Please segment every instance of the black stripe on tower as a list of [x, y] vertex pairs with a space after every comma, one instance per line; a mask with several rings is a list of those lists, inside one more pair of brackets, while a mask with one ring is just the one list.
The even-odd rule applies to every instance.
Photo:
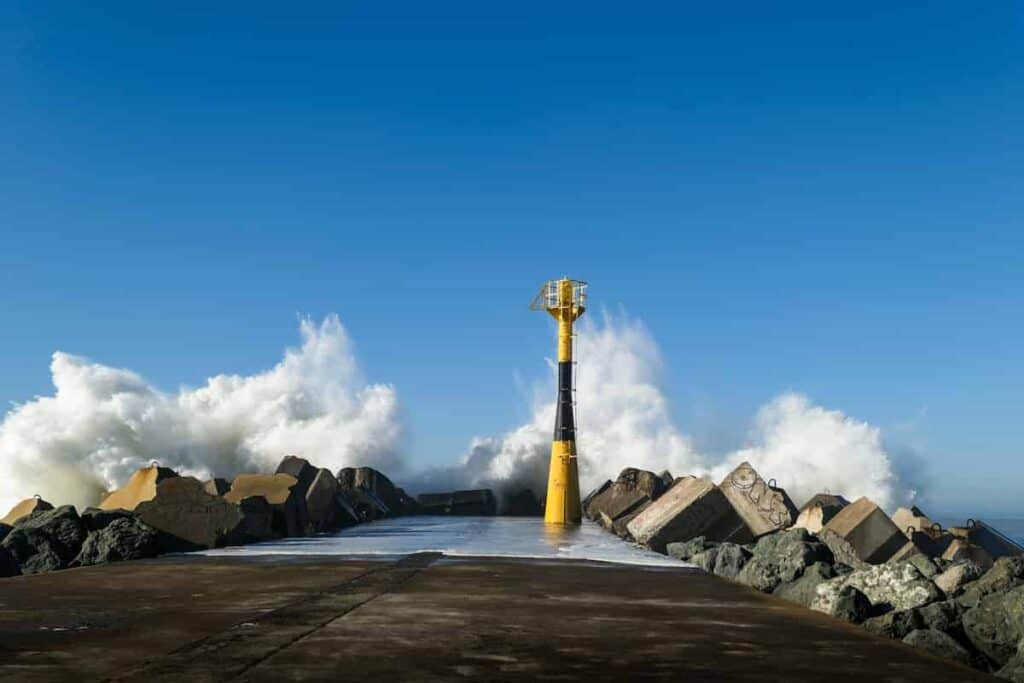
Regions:
[[575, 427], [572, 397], [572, 361], [565, 361], [558, 364], [558, 398], [554, 436], [555, 441], [575, 440]]

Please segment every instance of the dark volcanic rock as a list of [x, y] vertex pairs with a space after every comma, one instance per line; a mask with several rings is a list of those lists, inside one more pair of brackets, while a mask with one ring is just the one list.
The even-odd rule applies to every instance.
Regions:
[[909, 632], [902, 641], [907, 644], [925, 651], [937, 657], [951, 659], [965, 665], [969, 666], [973, 663], [970, 653], [954, 639], [944, 632], [927, 629], [920, 629]]
[[737, 581], [765, 592], [773, 592], [780, 584], [794, 581], [801, 576], [806, 568], [817, 562], [833, 562], [833, 556], [828, 547], [821, 543], [804, 529], [800, 528], [775, 533], [761, 538], [754, 548], [753, 555], [736, 577]]
[[844, 538], [834, 531], [825, 527], [817, 535], [818, 539], [830, 548], [836, 562], [841, 563], [854, 569], [866, 568], [870, 565], [860, 559], [855, 548]]
[[1016, 587], [1024, 584], [1024, 558], [1014, 557], [1005, 557], [997, 559], [992, 567], [978, 579], [967, 585], [958, 600], [965, 606], [970, 607], [978, 605], [985, 596], [1008, 591]]
[[750, 551], [739, 545], [727, 542], [720, 545], [716, 548], [717, 552], [714, 565], [712, 570], [715, 575], [732, 580], [735, 580], [738, 575], [753, 554]]
[[78, 553], [86, 536], [86, 529], [74, 506], [62, 506], [52, 510], [34, 512], [18, 522], [2, 543], [18, 563], [23, 574], [32, 574], [62, 569], [66, 568]]
[[127, 516], [112, 520], [101, 529], [90, 533], [83, 544], [80, 552], [73, 562], [71, 566], [86, 566], [126, 560], [142, 559], [158, 555], [160, 548], [158, 532], [133, 516]]
[[829, 613], [831, 603], [843, 586], [851, 585], [864, 593], [878, 610], [905, 610], [923, 606], [942, 599], [943, 595], [933, 583], [924, 577], [913, 564], [905, 563], [873, 565], [865, 569], [859, 569], [820, 585], [811, 608]]
[[815, 596], [818, 585], [835, 577], [836, 573], [832, 565], [826, 562], [816, 562], [804, 570], [803, 574], [795, 581], [781, 584], [774, 590], [773, 594], [786, 600], [809, 607]]
[[999, 678], [1012, 681], [1016, 683], [1024, 683], [1024, 642], [1022, 642], [1015, 657], [1011, 658], [1002, 668], [997, 671], [995, 675]]
[[935, 583], [948, 597], [953, 597], [961, 593], [966, 585], [982, 576], [983, 570], [978, 564], [970, 560], [966, 560], [961, 562], [955, 563], [937, 575], [932, 578]]
[[543, 516], [544, 510], [536, 496], [531, 489], [523, 489], [523, 490], [507, 498], [504, 503], [502, 514], [508, 516], [515, 516], [536, 517]]
[[20, 567], [14, 556], [5, 548], [0, 545], [0, 578], [4, 578], [12, 576], [16, 576], [21, 574]]
[[844, 586], [839, 592], [831, 608], [830, 615], [854, 623], [861, 623], [867, 618], [872, 607], [869, 599], [859, 590], [851, 586]]
[[667, 555], [683, 561], [690, 561], [692, 557], [710, 548], [716, 547], [718, 543], [707, 541], [704, 536], [699, 536], [689, 540], [671, 543], [666, 546]]
[[965, 609], [955, 600], [940, 601], [917, 609], [922, 623], [925, 628], [946, 633], [958, 638], [963, 638], [962, 619]]
[[1024, 586], [1020, 586], [1004, 593], [995, 593], [983, 598], [978, 606], [967, 611], [963, 616], [963, 628], [968, 638], [973, 645], [993, 661], [1002, 666], [1016, 655], [1018, 647], [1024, 638]]
[[102, 530], [115, 520], [134, 517], [134, 513], [130, 511], [121, 509], [105, 510], [98, 508], [88, 508], [81, 513], [81, 519], [87, 530], [90, 532]]
[[13, 526], [6, 524], [0, 523], [0, 542], [2, 542], [13, 528]]
[[727, 579], [734, 580], [751, 556], [750, 551], [734, 543], [723, 543], [708, 547], [702, 551], [692, 555], [689, 559], [693, 564], [705, 571]]
[[869, 632], [895, 639], [901, 640], [912, 631], [925, 628], [919, 611], [915, 609], [907, 609], [909, 610], [892, 611], [880, 616], [868, 619], [864, 622], [864, 626]]

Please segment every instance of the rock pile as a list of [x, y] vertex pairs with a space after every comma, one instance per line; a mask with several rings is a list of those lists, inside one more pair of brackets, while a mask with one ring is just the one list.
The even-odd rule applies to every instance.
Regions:
[[0, 578], [118, 561], [153, 557], [166, 553], [198, 550], [333, 531], [366, 521], [418, 512], [418, 504], [384, 475], [371, 468], [344, 468], [335, 475], [300, 458], [288, 455], [273, 474], [241, 474], [230, 483], [220, 478], [203, 482], [155, 464], [137, 471], [122, 488], [107, 494], [97, 508], [88, 508], [80, 514], [73, 506], [56, 507], [37, 497], [20, 502], [0, 521]]
[[584, 514], [619, 536], [693, 564], [703, 570], [862, 626], [870, 631], [1007, 679], [1024, 683], [1024, 549], [982, 521], [971, 520], [963, 527], [943, 529], [918, 508], [898, 509], [892, 518], [866, 497], [851, 502], [828, 492], [816, 495], [798, 511], [782, 489], [763, 479], [745, 462], [717, 484], [707, 478], [665, 476], [629, 468], [591, 493], [584, 501]]

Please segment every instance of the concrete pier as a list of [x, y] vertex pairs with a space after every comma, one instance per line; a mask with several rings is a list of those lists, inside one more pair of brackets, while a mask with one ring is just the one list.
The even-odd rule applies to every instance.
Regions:
[[281, 681], [602, 680], [959, 682], [994, 680], [988, 676], [923, 654], [900, 643], [872, 636], [862, 629], [694, 570], [570, 560], [484, 559], [423, 552], [374, 560], [311, 556], [295, 558], [178, 556], [7, 579], [0, 583], [0, 681]]

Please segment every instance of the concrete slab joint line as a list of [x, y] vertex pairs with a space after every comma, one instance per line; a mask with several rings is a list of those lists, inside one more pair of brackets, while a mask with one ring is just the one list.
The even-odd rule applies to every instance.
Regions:
[[248, 671], [305, 637], [401, 585], [440, 558], [443, 554], [425, 552], [406, 556], [398, 561], [367, 572], [323, 591], [279, 608], [255, 619], [237, 624], [228, 629], [194, 642], [106, 681], [222, 681], [243, 679]]

